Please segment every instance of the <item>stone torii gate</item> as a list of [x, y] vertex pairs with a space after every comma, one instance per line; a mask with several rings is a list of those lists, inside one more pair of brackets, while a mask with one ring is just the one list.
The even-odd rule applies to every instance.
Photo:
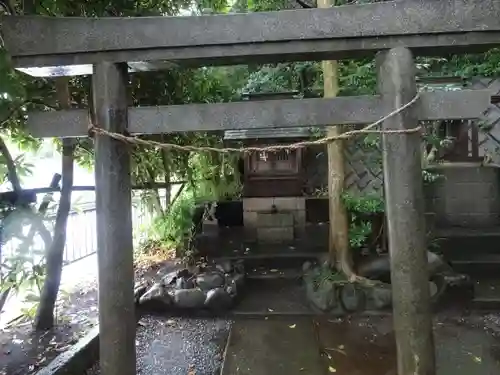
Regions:
[[[496, 0], [402, 0], [372, 4], [340, 6], [335, 8], [192, 17], [96, 18], [57, 18], [30, 16], [7, 16], [2, 19], [3, 38], [15, 66], [29, 74], [51, 76], [93, 73], [93, 101], [92, 115], [86, 110], [76, 109], [28, 114], [28, 129], [35, 137], [86, 137], [91, 119], [94, 126], [109, 132], [137, 135], [185, 131], [204, 131], [270, 127], [318, 126], [340, 124], [366, 124], [377, 120], [414, 99], [417, 94], [413, 56], [485, 51], [500, 44], [500, 2]], [[377, 54], [379, 96], [249, 102], [131, 108], [127, 106], [127, 71], [162, 69], [171, 64], [186, 66], [223, 65], [288, 61], [355, 58]], [[435, 372], [432, 324], [429, 318], [429, 295], [426, 272], [426, 255], [421, 168], [421, 141], [419, 133], [383, 134], [384, 183], [388, 217], [394, 303], [394, 321], [397, 343], [399, 375], [431, 375]], [[100, 360], [102, 375], [135, 375], [135, 314], [134, 310], [130, 172], [129, 148], [126, 144], [104, 135], [97, 135], [95, 159], [99, 277]], [[402, 130], [416, 128], [421, 120], [476, 118], [485, 110], [491, 98], [488, 91], [423, 92], [416, 103], [383, 122], [383, 130]]]

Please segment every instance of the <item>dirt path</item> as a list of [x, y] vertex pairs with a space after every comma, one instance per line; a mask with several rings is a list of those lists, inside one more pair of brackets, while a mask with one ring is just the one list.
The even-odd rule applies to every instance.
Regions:
[[[46, 365], [62, 352], [91, 330], [98, 322], [97, 284], [96, 279], [97, 273], [96, 256], [71, 265], [63, 270], [63, 287], [65, 291], [60, 293], [60, 301], [57, 310], [58, 319], [56, 326], [53, 330], [40, 334], [33, 333], [31, 322], [23, 323], [0, 331], [0, 375], [30, 375]], [[158, 270], [161, 266], [169, 268], [169, 264], [157, 264], [145, 267], [136, 270], [136, 279], [155, 278]], [[71, 280], [71, 273], [78, 268], [83, 269], [84, 277], [79, 277]]]
[[97, 292], [95, 286], [89, 285], [88, 289], [77, 291], [69, 295], [62, 305], [58, 310], [59, 319], [57, 325], [53, 330], [39, 334], [33, 333], [31, 322], [23, 323], [11, 328], [5, 329], [0, 332], [0, 375], [29, 375], [35, 373], [39, 368], [44, 366], [84, 335], [97, 323], [98, 314], [97, 307]]

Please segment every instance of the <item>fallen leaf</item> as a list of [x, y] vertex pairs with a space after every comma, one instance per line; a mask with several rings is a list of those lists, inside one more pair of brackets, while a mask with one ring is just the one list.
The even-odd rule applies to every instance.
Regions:
[[333, 367], [331, 366], [330, 365], [328, 369], [330, 373], [335, 373], [337, 370]]
[[479, 356], [474, 356], [473, 358], [476, 363], [480, 363], [482, 362], [482, 358], [478, 357]]
[[294, 325], [290, 325], [289, 328], [293, 329], [296, 328], [296, 324], [292, 324]]

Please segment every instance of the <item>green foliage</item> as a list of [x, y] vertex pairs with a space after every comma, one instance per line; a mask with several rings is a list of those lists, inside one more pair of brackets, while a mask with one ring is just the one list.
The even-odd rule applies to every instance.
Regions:
[[[8, 291], [12, 293], [25, 293], [26, 302], [32, 306], [23, 313], [28, 313], [37, 307], [45, 275], [45, 255], [47, 243], [37, 238], [38, 231], [34, 229], [34, 234], [31, 238], [28, 233], [34, 225], [36, 229], [39, 225], [43, 225], [43, 219], [34, 211], [34, 207], [16, 207], [15, 209], [3, 209], [1, 220], [2, 222], [2, 251], [0, 259], [0, 293], [4, 293]], [[42, 243], [45, 245], [40, 248], [33, 246], [37, 243]], [[5, 251], [6, 244], [8, 246], [9, 252]]]
[[355, 195], [345, 191], [342, 195], [342, 200], [349, 215], [350, 220], [349, 225], [349, 240], [351, 248], [358, 249], [365, 245], [366, 240], [372, 231], [372, 224], [371, 220], [374, 214], [384, 213], [385, 209], [385, 202], [379, 195]]
[[273, 11], [277, 11], [287, 9], [289, 9], [290, 0], [247, 0], [247, 7], [248, 11], [252, 12]]
[[144, 251], [151, 250], [147, 248], [151, 241], [156, 244], [157, 248], [167, 252], [173, 250], [181, 249], [186, 245], [185, 240], [189, 241], [192, 228], [192, 218], [194, 207], [194, 200], [192, 194], [187, 193], [181, 196], [171, 207], [168, 213], [162, 216], [157, 216], [148, 232], [148, 241], [143, 245]]
[[428, 184], [436, 182], [443, 178], [443, 175], [436, 172], [432, 172], [431, 170], [423, 170], [422, 173], [424, 184]]
[[239, 198], [241, 191], [241, 186], [235, 165], [235, 156], [217, 154], [199, 153], [192, 156], [189, 161], [191, 174], [186, 187], [175, 202], [164, 212], [158, 215], [148, 229], [148, 240], [141, 245], [141, 252], [145, 254], [158, 253], [171, 254], [173, 249], [184, 255], [196, 250], [192, 248], [193, 216], [196, 205], [201, 202], [214, 202], [222, 200], [228, 200]]
[[344, 192], [342, 195], [342, 200], [347, 210], [355, 214], [360, 214], [358, 213], [367, 214], [372, 214], [381, 213], [385, 211], [385, 204], [383, 200], [380, 196], [373, 194], [369, 194], [362, 196], [358, 196], [348, 192]]
[[[138, 73], [131, 76], [132, 100], [134, 106], [221, 102], [234, 100], [244, 92], [273, 92], [297, 90], [321, 95], [323, 83], [321, 62], [301, 62], [217, 68], [183, 69], [177, 68], [156, 72]], [[134, 147], [132, 151], [132, 178], [135, 184], [161, 182], [168, 180], [187, 180], [189, 185], [169, 210], [158, 207], [158, 190], [143, 191], [142, 198], [159, 215], [150, 229], [152, 242], [166, 248], [182, 247], [191, 230], [193, 206], [200, 200], [234, 199], [238, 197], [241, 189], [234, 156], [206, 153], [191, 153]], [[41, 143], [25, 133], [26, 110], [47, 110], [57, 106], [53, 80], [32, 78], [13, 70], [6, 51], [0, 47], [0, 132], [24, 150], [36, 150]], [[119, 16], [174, 15], [193, 6], [197, 10], [210, 7], [215, 13], [225, 13], [230, 10], [228, 1], [224, 0], [118, 0], [111, 1], [89, 0], [84, 2], [60, 0], [42, 0], [37, 3], [36, 13], [51, 16]], [[453, 56], [442, 58], [417, 58], [418, 75], [471, 77], [475, 75], [496, 76], [500, 74], [500, 49], [495, 49], [484, 54]], [[355, 95], [374, 94], [376, 90], [376, 73], [373, 59], [339, 61], [339, 95]], [[351, 214], [350, 239], [352, 247], [360, 247], [371, 231], [371, 224], [365, 220], [359, 220], [362, 216], [383, 212], [383, 200], [373, 197], [355, 197], [344, 194], [343, 200]], [[221, 134], [192, 133], [188, 134], [171, 134], [147, 138], [180, 145], [221, 146]], [[297, 5], [291, 0], [240, 0], [231, 3], [232, 10], [256, 12], [287, 9]], [[90, 77], [75, 77], [70, 80], [71, 97], [77, 107], [89, 107]], [[81, 139], [74, 153], [78, 164], [91, 168], [93, 164], [93, 141]], [[370, 135], [361, 139], [359, 145], [367, 150], [379, 149], [380, 137]], [[32, 167], [21, 157], [14, 161], [20, 176], [29, 174]], [[433, 182], [440, 177], [426, 169], [423, 174], [424, 181]], [[443, 141], [438, 138], [426, 137], [427, 144], [440, 146]], [[5, 183], [5, 157], [0, 160], [0, 175]], [[368, 153], [374, 157], [373, 163], [380, 163], [380, 152]], [[18, 0], [15, 7], [20, 8]]]
[[[23, 178], [33, 175], [32, 174], [35, 166], [31, 163], [25, 160], [25, 155], [21, 154], [13, 159], [19, 179], [22, 181]], [[6, 160], [5, 155], [0, 154], [0, 184], [4, 184], [8, 181], [7, 174], [8, 173]]]
[[474, 54], [452, 55], [446, 58], [420, 58], [416, 60], [420, 62], [427, 73], [433, 76], [456, 76], [465, 78], [469, 78], [475, 76], [496, 77], [500, 76], [500, 49], [496, 48], [482, 54]]
[[338, 285], [344, 285], [349, 282], [344, 273], [336, 270], [336, 269], [331, 267], [327, 264], [322, 264], [318, 267], [314, 267], [306, 277], [310, 277], [315, 289], [319, 288], [326, 283]]

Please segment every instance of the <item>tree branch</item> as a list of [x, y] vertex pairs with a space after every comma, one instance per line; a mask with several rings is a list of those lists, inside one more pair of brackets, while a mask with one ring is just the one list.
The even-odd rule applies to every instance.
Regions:
[[295, 0], [301, 7], [306, 9], [315, 8], [315, 6], [310, 5], [306, 3], [302, 0]]
[[22, 189], [20, 181], [13, 158], [4, 140], [0, 136], [0, 153], [4, 156], [6, 164], [7, 170], [7, 175], [10, 182], [14, 191], [20, 196]]
[[0, 128], [3, 128], [6, 123], [18, 112], [25, 106], [29, 104], [40, 105], [56, 110], [58, 108], [54, 106], [46, 103], [40, 100], [34, 99], [28, 99], [26, 100], [25, 100], [21, 103], [10, 110], [6, 117], [2, 120], [0, 124]]
[[[53, 239], [50, 247], [46, 249], [46, 274], [35, 319], [35, 328], [38, 330], [47, 330], [53, 327], [54, 323], [54, 308], [60, 286], [62, 272], [64, 252], [66, 241], [66, 230], [68, 218], [71, 206], [71, 196], [73, 184], [74, 166], [74, 158], [75, 142], [70, 139], [63, 139], [62, 158], [62, 182], [60, 198], [56, 216]], [[71, 107], [71, 101], [68, 78], [59, 78], [56, 82], [56, 90], [58, 98], [59, 106], [66, 109]]]

